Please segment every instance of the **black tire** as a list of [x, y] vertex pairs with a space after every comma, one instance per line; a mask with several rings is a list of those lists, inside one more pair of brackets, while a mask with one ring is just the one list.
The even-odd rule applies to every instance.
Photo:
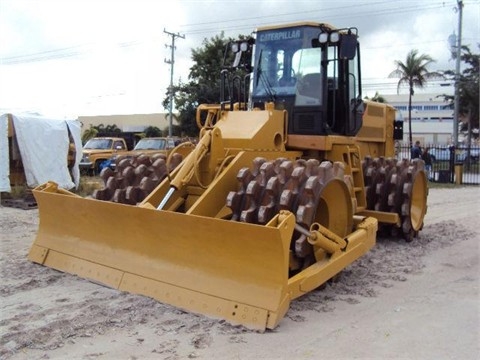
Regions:
[[98, 159], [100, 160], [96, 160], [93, 171], [93, 175], [95, 176], [100, 175], [102, 169], [101, 168], [101, 164], [106, 160], [104, 159]]

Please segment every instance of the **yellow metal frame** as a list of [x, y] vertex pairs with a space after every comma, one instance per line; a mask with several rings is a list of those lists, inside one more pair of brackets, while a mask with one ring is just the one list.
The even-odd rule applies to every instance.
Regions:
[[[346, 249], [311, 266], [292, 278], [288, 279], [289, 246], [295, 225], [295, 217], [290, 212], [281, 212], [265, 226], [254, 225], [201, 216], [197, 216], [86, 199], [60, 189], [53, 182], [34, 190], [40, 209], [40, 227], [35, 241], [29, 253], [29, 260], [56, 269], [94, 280], [117, 289], [145, 295], [190, 311], [225, 319], [234, 324], [240, 324], [253, 329], [275, 328], [288, 310], [290, 301], [322, 284], [368, 250], [375, 243], [376, 221], [370, 218], [364, 219], [356, 226], [356, 230], [346, 238], [348, 245]], [[114, 220], [117, 226], [106, 226]]]
[[[31, 261], [97, 281], [121, 290], [142, 294], [190, 311], [224, 319], [232, 323], [263, 331], [267, 328], [275, 328], [287, 312], [291, 301], [323, 284], [374, 246], [378, 220], [388, 217], [365, 212], [365, 196], [359, 147], [353, 138], [287, 136], [286, 113], [268, 104], [265, 111], [221, 111], [215, 106], [205, 106], [202, 111], [208, 111], [207, 122], [202, 128], [200, 141], [177, 168], [138, 206], [132, 206], [80, 197], [49, 182], [33, 190], [39, 207], [40, 227], [28, 256]], [[291, 242], [298, 220], [291, 212], [281, 211], [264, 226], [227, 220], [231, 214], [226, 205], [227, 195], [239, 187], [237, 176], [242, 168], [251, 167], [255, 158], [263, 157], [267, 160], [285, 158], [295, 160], [307, 155], [302, 151], [287, 151], [286, 147], [296, 143], [303, 149], [302, 141], [317, 141], [317, 152], [333, 163], [323, 163], [335, 168], [333, 178], [324, 177], [312, 229], [306, 229], [316, 261], [289, 278], [292, 258]]]

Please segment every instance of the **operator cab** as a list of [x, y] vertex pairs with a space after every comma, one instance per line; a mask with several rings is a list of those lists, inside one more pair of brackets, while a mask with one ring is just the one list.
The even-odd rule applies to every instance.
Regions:
[[297, 23], [280, 27], [265, 27], [257, 29], [252, 60], [253, 72], [250, 79], [249, 98], [250, 108], [264, 108], [264, 103], [273, 102], [276, 109], [284, 109], [288, 111], [288, 135], [333, 135], [354, 136], [361, 127], [363, 108], [361, 94], [359, 45], [357, 39], [357, 32], [356, 28], [336, 29], [326, 24], [310, 23]]

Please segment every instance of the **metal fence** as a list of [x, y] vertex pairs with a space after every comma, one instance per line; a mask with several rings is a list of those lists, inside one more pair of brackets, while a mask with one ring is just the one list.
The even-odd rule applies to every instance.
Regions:
[[[423, 150], [427, 149], [432, 161], [432, 165], [428, 175], [430, 181], [442, 183], [449, 183], [473, 185], [480, 185], [480, 146], [473, 146], [469, 148], [465, 146], [452, 147], [441, 145], [432, 144], [422, 146]], [[397, 159], [411, 159], [411, 153], [408, 144], [398, 143], [396, 149]]]

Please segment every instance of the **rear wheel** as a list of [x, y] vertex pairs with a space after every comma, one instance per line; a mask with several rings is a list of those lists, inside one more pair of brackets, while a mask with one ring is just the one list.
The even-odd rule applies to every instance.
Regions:
[[124, 156], [117, 157], [116, 162], [115, 171], [108, 167], [103, 168], [100, 175], [104, 183], [104, 188], [93, 191], [92, 197], [98, 200], [110, 201], [120, 203], [131, 205], [135, 205], [144, 200], [168, 174], [168, 172], [173, 170], [183, 159], [182, 154], [175, 154], [169, 167], [167, 169], [166, 158], [164, 154], [157, 154], [150, 156], [142, 154], [130, 157]]
[[364, 175], [366, 187], [367, 209], [371, 210], [397, 213], [400, 218], [400, 226], [385, 224], [381, 224], [380, 231], [388, 231], [390, 235], [403, 237], [409, 243], [416, 237], [423, 226], [423, 222], [427, 209], [428, 184], [425, 171], [424, 161], [420, 159], [406, 160], [396, 161], [391, 158], [382, 158], [374, 159], [366, 158], [364, 162]]

